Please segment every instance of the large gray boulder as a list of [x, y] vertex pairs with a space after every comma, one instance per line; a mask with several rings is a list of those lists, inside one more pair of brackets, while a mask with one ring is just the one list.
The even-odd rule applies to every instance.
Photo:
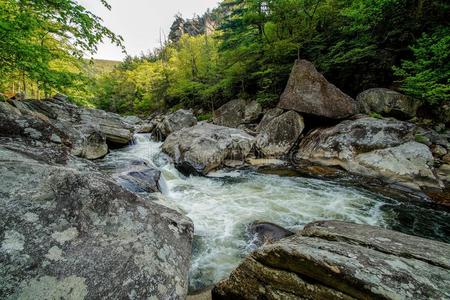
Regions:
[[259, 133], [256, 139], [256, 147], [260, 155], [266, 158], [274, 158], [286, 156], [299, 138], [305, 126], [303, 117], [294, 111], [289, 111], [274, 118], [265, 125], [259, 128]]
[[142, 119], [137, 116], [130, 115], [132, 116], [127, 116], [123, 117], [124, 122], [128, 123], [128, 124], [136, 126], [139, 125], [143, 124], [145, 122]]
[[175, 211], [151, 201], [147, 201], [120, 187], [110, 178], [96, 171], [87, 161], [79, 160], [69, 154], [69, 149], [61, 144], [39, 141], [25, 136], [21, 138], [3, 137], [0, 141], [0, 299], [11, 299], [184, 299], [187, 292], [193, 230], [192, 222]]
[[351, 97], [345, 94], [335, 86], [327, 81], [323, 75], [319, 73], [311, 62], [304, 60], [297, 60], [295, 63], [285, 90], [281, 96], [278, 107], [287, 110], [293, 110], [301, 113], [334, 119], [343, 119], [356, 113], [356, 103]]
[[184, 110], [182, 109], [175, 112], [165, 116], [155, 127], [154, 131], [154, 135], [158, 140], [163, 141], [172, 133], [182, 129], [194, 126], [197, 124], [197, 120], [193, 113], [189, 110]]
[[255, 141], [253, 137], [241, 130], [207, 123], [203, 123], [192, 127], [183, 129], [170, 134], [162, 146], [163, 151], [174, 159], [176, 167], [183, 173], [188, 174], [206, 175], [211, 171], [224, 166], [228, 161], [232, 161], [243, 164], [253, 147]]
[[131, 192], [140, 193], [144, 192], [149, 193], [160, 192], [159, 182], [161, 175], [160, 171], [152, 167], [145, 165], [133, 165], [129, 170], [118, 173], [113, 176], [121, 186], [131, 191]]
[[84, 126], [93, 127], [103, 134], [104, 134], [108, 143], [113, 146], [120, 145], [127, 145], [133, 139], [134, 131], [134, 127], [128, 124], [123, 121], [120, 115], [106, 112], [102, 110], [92, 109], [80, 109], [79, 114], [80, 121], [80, 125]]
[[413, 98], [402, 94], [395, 91], [383, 88], [372, 88], [359, 94], [356, 99], [359, 111], [359, 112], [367, 114], [374, 112], [386, 116], [391, 116], [400, 119], [409, 119], [415, 116], [420, 104], [420, 102]]
[[63, 144], [67, 146], [71, 146], [71, 141], [66, 133], [58, 128], [45, 116], [28, 114], [22, 113], [22, 111], [6, 102], [0, 101], [0, 137], [22, 137], [39, 142], [46, 143], [50, 143]]
[[268, 110], [264, 113], [264, 114], [260, 122], [256, 128], [256, 130], [258, 133], [261, 129], [266, 127], [268, 123], [274, 119], [282, 114], [283, 114], [284, 110], [279, 108], [273, 108]]
[[41, 100], [43, 101], [35, 100], [22, 102], [31, 110], [46, 115], [49, 119], [58, 121], [67, 127], [73, 126], [93, 128], [105, 136], [108, 143], [116, 145], [127, 145], [133, 138], [133, 126], [123, 121], [122, 117], [118, 114], [102, 111], [104, 110], [81, 108], [68, 102], [54, 99]]
[[272, 244], [268, 244], [249, 255], [229, 278], [217, 284], [213, 291], [213, 299], [423, 299], [446, 299], [450, 297], [450, 245], [371, 226], [334, 221], [324, 221], [308, 224], [303, 231]]
[[405, 186], [415, 190], [421, 190], [421, 188], [442, 188], [442, 182], [434, 175], [433, 164], [433, 157], [428, 147], [414, 141], [414, 125], [406, 122], [363, 117], [355, 120], [346, 120], [333, 127], [315, 129], [302, 139], [295, 157], [297, 162], [305, 161], [325, 166], [338, 166], [351, 173], [380, 179], [388, 183], [393, 183]]
[[214, 111], [213, 116], [213, 123], [217, 125], [222, 126], [236, 128], [243, 122], [245, 107], [246, 103], [245, 100], [240, 99], [236, 99], [228, 102], [219, 108]]
[[[80, 108], [63, 100], [53, 99], [48, 100], [14, 101], [12, 103], [20, 114], [29, 118], [46, 122], [67, 135], [72, 145], [72, 154], [81, 157], [89, 159], [97, 159], [105, 156], [108, 152], [108, 144], [113, 146], [126, 145], [133, 139], [133, 126], [125, 123], [119, 115], [105, 112], [100, 110], [95, 110]], [[22, 123], [25, 128], [27, 123]]]
[[241, 125], [254, 123], [258, 121], [260, 117], [262, 112], [262, 108], [260, 104], [256, 101], [252, 101], [248, 103], [244, 100], [240, 99], [230, 101], [223, 105], [221, 107], [214, 111], [213, 118], [213, 123], [217, 125], [234, 128], [237, 128]]

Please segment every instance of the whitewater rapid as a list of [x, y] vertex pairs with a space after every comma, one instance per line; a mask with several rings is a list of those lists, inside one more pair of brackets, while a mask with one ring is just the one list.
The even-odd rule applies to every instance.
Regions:
[[[396, 201], [362, 190], [341, 185], [333, 182], [310, 178], [296, 177], [283, 177], [276, 175], [260, 174], [253, 170], [216, 171], [207, 177], [192, 176], [188, 178], [179, 173], [169, 159], [160, 149], [161, 143], [152, 141], [149, 135], [137, 135], [134, 144], [122, 149], [112, 151], [101, 163], [105, 169], [113, 169], [130, 160], [145, 160], [162, 172], [161, 186], [163, 195], [159, 197], [159, 201], [186, 214], [193, 221], [195, 230], [192, 264], [190, 275], [190, 289], [201, 288], [215, 283], [224, 278], [239, 264], [240, 260], [254, 248], [250, 238], [246, 233], [246, 226], [256, 221], [272, 222], [294, 231], [300, 229], [306, 224], [312, 221], [329, 219], [342, 220], [391, 228], [408, 232], [415, 229], [403, 224], [404, 220], [398, 220], [403, 205]], [[431, 222], [430, 235], [444, 236], [448, 233], [449, 215], [445, 213], [424, 219], [428, 210], [423, 208], [426, 213], [419, 217], [419, 222]], [[417, 224], [416, 216], [412, 223]], [[415, 213], [422, 214], [423, 210]]]

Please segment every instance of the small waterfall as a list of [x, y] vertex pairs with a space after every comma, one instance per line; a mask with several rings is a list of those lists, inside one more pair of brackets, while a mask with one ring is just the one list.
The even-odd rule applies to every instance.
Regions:
[[[162, 172], [161, 187], [165, 204], [181, 211], [193, 220], [195, 229], [194, 245], [190, 279], [190, 288], [195, 289], [214, 284], [228, 275], [251, 249], [250, 242], [244, 233], [247, 225], [257, 220], [272, 222], [294, 231], [301, 229], [307, 223], [318, 220], [334, 219], [381, 226], [403, 231], [432, 228], [426, 235], [444, 238], [449, 230], [450, 215], [443, 212], [429, 211], [410, 206], [406, 207], [399, 202], [357, 189], [318, 179], [260, 174], [249, 170], [218, 171], [206, 177], [191, 176], [187, 177], [178, 172], [169, 158], [161, 152], [161, 142], [155, 142], [150, 134], [136, 134], [134, 145], [121, 149], [115, 150], [104, 159], [112, 164], [119, 165], [121, 161], [127, 161], [135, 159], [145, 160]], [[402, 218], [401, 214], [406, 214], [407, 218]]]

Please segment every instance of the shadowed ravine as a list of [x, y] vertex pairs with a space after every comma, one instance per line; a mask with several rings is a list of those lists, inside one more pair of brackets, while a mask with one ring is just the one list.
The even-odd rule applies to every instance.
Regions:
[[160, 151], [161, 143], [152, 141], [148, 135], [137, 135], [134, 144], [122, 149], [114, 150], [104, 159], [98, 162], [103, 170], [112, 171], [132, 160], [143, 159], [162, 171], [162, 179], [160, 183], [163, 194], [160, 199], [165, 205], [181, 210], [194, 222], [195, 232], [190, 280], [190, 289], [195, 290], [212, 284], [226, 277], [254, 247], [246, 231], [246, 225], [258, 220], [272, 222], [294, 231], [300, 229], [307, 223], [318, 220], [342, 220], [385, 227], [407, 233], [449, 242], [450, 232], [450, 213], [428, 209], [420, 206], [410, 205], [365, 191], [340, 185], [334, 182], [302, 177], [284, 177], [260, 174], [253, 170], [218, 171], [207, 177], [185, 177], [178, 172], [167, 156]]

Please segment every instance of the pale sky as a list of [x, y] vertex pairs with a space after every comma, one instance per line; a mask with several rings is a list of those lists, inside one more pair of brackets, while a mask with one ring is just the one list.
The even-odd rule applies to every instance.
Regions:
[[[78, 2], [90, 11], [103, 19], [105, 25], [115, 33], [121, 35], [125, 41], [125, 46], [128, 54], [133, 55], [138, 55], [144, 53], [159, 46], [159, 40], [161, 29], [168, 36], [174, 17], [177, 13], [181, 13], [184, 18], [191, 18], [194, 14], [201, 15], [209, 8], [215, 8], [220, 0], [111, 0], [107, 0], [112, 7], [111, 11], [109, 11], [101, 5], [100, 0], [78, 0]], [[99, 59], [122, 60], [124, 55], [119, 48], [109, 43], [99, 45], [98, 53], [94, 57]]]

